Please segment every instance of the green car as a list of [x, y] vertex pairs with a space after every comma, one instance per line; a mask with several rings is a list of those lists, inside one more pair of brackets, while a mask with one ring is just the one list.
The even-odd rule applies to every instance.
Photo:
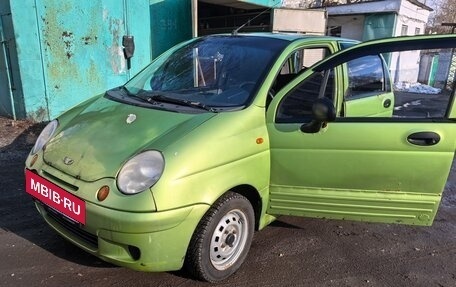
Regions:
[[[185, 268], [196, 278], [213, 282], [225, 279], [239, 269], [249, 250], [254, 230], [260, 230], [282, 215], [420, 225], [431, 225], [436, 214], [456, 149], [456, 105], [453, 92], [442, 88], [436, 93], [421, 94], [395, 89], [397, 82], [425, 81], [430, 76], [443, 86], [448, 82], [448, 67], [456, 41], [455, 35], [421, 36], [378, 40], [359, 44], [350, 40], [326, 37], [262, 33], [258, 34], [216, 35], [193, 39], [168, 50], [126, 84], [89, 99], [50, 122], [42, 132], [26, 161], [26, 188], [46, 222], [65, 238], [89, 253], [114, 264], [144, 271], [167, 271]], [[441, 68], [431, 75], [425, 63], [437, 54]]]

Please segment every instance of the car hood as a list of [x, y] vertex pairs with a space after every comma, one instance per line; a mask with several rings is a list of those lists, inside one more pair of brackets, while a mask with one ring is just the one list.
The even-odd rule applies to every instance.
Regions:
[[[44, 159], [46, 163], [74, 177], [87, 181], [93, 181], [107, 177], [115, 177], [122, 164], [137, 153], [145, 149], [163, 149], [165, 144], [169, 144], [179, 139], [195, 128], [215, 115], [214, 113], [203, 113], [193, 114], [179, 113], [134, 106], [115, 102], [104, 98], [100, 98], [86, 107], [70, 120], [66, 119], [64, 114], [62, 118], [62, 125], [51, 141], [47, 144], [44, 153]], [[159, 141], [158, 146], [153, 145]]]

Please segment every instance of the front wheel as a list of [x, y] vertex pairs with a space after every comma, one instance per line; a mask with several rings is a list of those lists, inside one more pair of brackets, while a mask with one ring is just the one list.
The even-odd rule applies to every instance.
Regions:
[[185, 267], [193, 275], [199, 279], [211, 282], [216, 282], [225, 279], [238, 270], [245, 259], [249, 250], [253, 235], [254, 229], [254, 212], [251, 204], [244, 196], [230, 192], [220, 198], [207, 212], [195, 230], [188, 249], [185, 261]]

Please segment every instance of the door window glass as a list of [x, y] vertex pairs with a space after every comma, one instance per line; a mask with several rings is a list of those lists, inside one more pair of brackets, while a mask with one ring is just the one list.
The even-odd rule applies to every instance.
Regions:
[[272, 89], [274, 93], [282, 88], [291, 81], [298, 75], [314, 64], [323, 59], [330, 54], [329, 48], [306, 48], [304, 49], [300, 49], [292, 53], [287, 59], [283, 65], [280, 72], [277, 76], [273, 84]]
[[334, 87], [334, 73], [331, 71], [329, 75], [327, 84], [325, 87], [325, 74], [322, 72], [315, 73], [292, 90], [284, 97], [279, 105], [276, 117], [276, 122], [281, 123], [298, 123], [309, 122], [312, 118], [312, 106], [315, 101], [320, 95], [333, 99]]
[[392, 62], [390, 67], [394, 90], [395, 101], [393, 117], [404, 118], [444, 118], [451, 102], [451, 97], [454, 89], [456, 66], [451, 63], [456, 63], [456, 58], [451, 49], [434, 49], [432, 50], [410, 51], [398, 52], [392, 53]]
[[390, 60], [387, 67], [379, 56], [366, 56], [347, 63], [348, 75], [348, 86], [345, 95], [343, 110], [340, 115], [348, 118], [352, 117], [358, 120], [363, 117], [387, 117], [397, 119], [442, 119], [446, 117], [451, 101], [455, 86], [456, 64], [456, 56], [451, 49], [434, 49], [430, 50], [411, 50], [389, 53]]

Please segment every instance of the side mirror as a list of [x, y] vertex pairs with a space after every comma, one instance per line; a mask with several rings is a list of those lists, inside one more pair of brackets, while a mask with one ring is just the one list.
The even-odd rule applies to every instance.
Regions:
[[317, 133], [322, 127], [324, 125], [328, 122], [334, 121], [336, 118], [336, 113], [335, 108], [332, 101], [327, 98], [318, 98], [313, 104], [312, 108], [312, 112], [313, 118], [311, 122], [303, 124], [300, 128], [301, 131], [305, 133]]

